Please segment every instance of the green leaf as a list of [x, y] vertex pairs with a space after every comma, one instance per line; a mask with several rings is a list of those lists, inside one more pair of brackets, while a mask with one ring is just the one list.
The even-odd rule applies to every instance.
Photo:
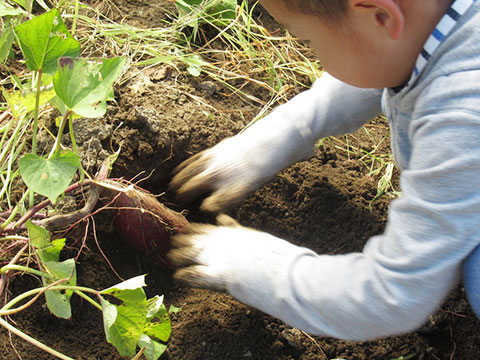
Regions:
[[210, 20], [217, 24], [224, 26], [229, 25], [231, 21], [235, 19], [236, 15], [237, 0], [213, 0], [208, 3], [207, 12], [214, 20]]
[[22, 157], [19, 161], [20, 174], [23, 180], [29, 189], [41, 195], [48, 197], [53, 204], [61, 193], [62, 194], [72, 180], [75, 173], [80, 165], [80, 160], [79, 156], [71, 151], [64, 150], [60, 152], [48, 159], [43, 158], [35, 154], [28, 154]]
[[50, 241], [51, 237], [49, 232], [44, 228], [33, 223], [30, 220], [26, 222], [30, 243], [34, 248], [43, 263], [50, 262], [58, 262], [60, 253], [63, 248], [65, 244], [66, 239], [58, 239]]
[[37, 71], [41, 70], [46, 73], [54, 73], [57, 68], [57, 60], [63, 56], [78, 56], [80, 52], [80, 48], [79, 44], [68, 31], [57, 9], [53, 10], [33, 18], [15, 27], [15, 33], [17, 34], [22, 52], [25, 58], [28, 68], [32, 71]]
[[13, 0], [13, 2], [21, 6], [26, 10], [29, 8], [29, 1], [27, 0]]
[[117, 319], [118, 314], [117, 307], [100, 297], [100, 299], [102, 307], [103, 316], [105, 331], [108, 338], [108, 332], [110, 332], [110, 330], [114, 325]]
[[[66, 241], [65, 237], [61, 239], [57, 239], [53, 240], [47, 248], [43, 249], [44, 252], [53, 258], [54, 257], [56, 257], [54, 261], [58, 261], [61, 250], [64, 248]], [[48, 260], [43, 259], [44, 263]]]
[[[66, 291], [54, 290], [47, 290], [45, 293], [47, 306], [52, 313], [57, 317], [67, 319], [71, 318], [71, 310], [70, 299], [73, 293], [71, 290]], [[70, 278], [70, 280], [65, 284], [75, 286], [77, 280], [76, 276], [75, 259], [69, 259], [62, 262], [51, 261], [43, 263], [48, 271], [56, 280]], [[44, 279], [47, 284], [53, 282], [52, 280], [48, 280]]]
[[125, 57], [120, 57], [103, 60], [101, 63], [91, 62], [81, 58], [66, 58], [60, 59], [59, 63], [60, 67], [53, 80], [55, 90], [58, 97], [68, 109], [82, 116], [91, 118], [102, 116], [106, 111], [106, 100], [111, 92], [111, 87], [122, 72], [125, 64]]
[[[61, 279], [70, 278], [66, 284], [70, 285], [75, 286], [77, 282], [75, 260], [72, 258], [66, 260], [62, 262], [54, 261], [48, 261], [44, 263], [45, 266], [49, 273], [57, 280]], [[66, 239], [61, 239], [64, 240]]]
[[145, 279], [145, 275], [139, 275], [141, 276], [134, 277], [116, 285], [101, 291], [100, 294], [112, 294], [119, 291], [124, 290], [133, 290], [144, 287], [146, 286]]
[[[29, 220], [25, 223], [28, 231], [29, 242], [34, 248], [38, 250], [42, 250], [47, 248], [51, 245], [50, 241], [51, 237], [49, 231], [42, 227], [35, 224]], [[54, 258], [48, 260], [58, 261], [58, 256], [56, 259]]]
[[187, 70], [191, 75], [196, 77], [200, 75], [202, 70], [203, 65], [204, 66], [208, 66], [210, 64], [206, 62], [198, 55], [192, 55], [194, 56], [183, 57], [182, 60], [183, 61], [188, 65]]
[[107, 341], [115, 346], [122, 356], [133, 356], [136, 352], [136, 346], [145, 347], [145, 353], [146, 358], [155, 360], [159, 358], [166, 348], [165, 342], [169, 339], [171, 332], [171, 324], [169, 316], [163, 301], [163, 297], [157, 296], [147, 301], [143, 288], [145, 285], [145, 276], [141, 275], [99, 292], [100, 294], [113, 296], [123, 303], [120, 305], [113, 305], [102, 297], [101, 300], [104, 317], [104, 325]]
[[0, 41], [0, 62], [4, 62], [8, 57], [10, 53], [11, 49], [14, 39], [14, 35], [13, 30], [9, 27], [1, 34]]
[[26, 15], [27, 13], [23, 9], [19, 8], [15, 8], [10, 6], [4, 1], [0, 1], [0, 17], [7, 16], [11, 16]]
[[135, 322], [130, 323], [129, 319], [124, 315], [119, 307], [108, 302], [108, 301], [101, 297], [100, 299], [102, 307], [104, 326], [107, 342], [111, 343], [117, 350], [121, 356], [131, 356], [135, 355], [136, 343], [137, 339], [140, 337], [141, 333], [136, 336], [128, 331], [132, 328], [137, 329]]
[[139, 339], [138, 342], [139, 347], [145, 347], [144, 356], [149, 360], [157, 360], [165, 351], [167, 347], [166, 345], [153, 340], [151, 338], [144, 334], [142, 334]]
[[63, 294], [58, 290], [47, 290], [45, 293], [45, 297], [47, 306], [51, 313], [57, 317], [65, 319], [71, 319], [71, 313], [70, 296]]
[[[3, 88], [2, 90], [2, 94], [6, 100], [11, 110], [14, 117], [19, 117], [26, 113], [33, 111], [35, 107], [36, 93], [31, 91], [30, 92], [16, 91], [8, 91]], [[40, 106], [49, 101], [55, 97], [55, 92], [53, 88], [49, 90], [40, 92], [39, 106]]]
[[177, 313], [181, 311], [181, 308], [171, 305], [170, 306], [168, 312], [169, 314], [173, 313]]
[[140, 338], [138, 343], [141, 347], [145, 346], [145, 356], [149, 359], [157, 359], [165, 351], [166, 347], [165, 343], [167, 342], [171, 334], [171, 321], [165, 306], [163, 303], [163, 296], [156, 296], [147, 301], [147, 323], [145, 324], [144, 333]]
[[175, 2], [177, 7], [180, 7], [182, 10], [183, 11], [187, 12], [192, 10], [194, 6], [199, 6], [202, 2], [204, 0], [176, 0]]
[[147, 302], [147, 312], [146, 317], [147, 321], [150, 321], [156, 316], [163, 304], [163, 296], [158, 296], [158, 295], [153, 298], [149, 299]]
[[147, 304], [145, 292], [142, 287], [145, 286], [144, 276], [139, 276], [107, 289], [100, 292], [100, 294], [113, 296], [122, 302], [120, 305], [114, 305], [101, 297], [101, 302], [103, 310], [104, 325], [107, 341], [116, 347], [121, 356], [134, 356], [138, 340], [142, 334], [146, 323]]
[[45, 11], [49, 11], [50, 9], [44, 1], [45, 0], [36, 0], [36, 1]]
[[194, 20], [190, 25], [191, 27], [198, 26], [198, 22], [205, 23], [210, 23], [217, 26], [227, 26], [236, 16], [236, 12], [237, 0], [176, 0], [175, 2], [180, 16], [193, 15]]
[[107, 341], [116, 347], [121, 356], [131, 356], [135, 355], [136, 344], [139, 338], [142, 334], [145, 323], [146, 297], [142, 288], [135, 290], [124, 290], [120, 293], [116, 293], [115, 297], [119, 298], [122, 297], [123, 305], [113, 305], [103, 298], [101, 298], [101, 302], [103, 310], [104, 322], [104, 327]]
[[[65, 239], [58, 239], [51, 241], [50, 233], [44, 228], [34, 224], [30, 220], [26, 222], [30, 243], [36, 251], [45, 269], [53, 278], [42, 276], [42, 281], [45, 286], [57, 280], [61, 279], [70, 278], [67, 285], [76, 285], [76, 276], [75, 263], [74, 259], [69, 259], [62, 262], [58, 262], [61, 251], [65, 244]], [[46, 290], [45, 294], [47, 306], [54, 315], [61, 318], [68, 319], [71, 317], [71, 310], [70, 299], [73, 291]]]
[[164, 342], [168, 341], [171, 334], [171, 322], [166, 308], [164, 304], [162, 304], [158, 311], [152, 319], [145, 325], [144, 333], [153, 338], [160, 340]]

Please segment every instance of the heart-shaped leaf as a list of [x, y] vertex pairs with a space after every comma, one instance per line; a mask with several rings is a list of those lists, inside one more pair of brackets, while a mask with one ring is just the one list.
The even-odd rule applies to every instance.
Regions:
[[147, 301], [143, 288], [145, 285], [145, 276], [142, 275], [123, 282], [100, 292], [101, 295], [107, 295], [112, 296], [121, 301], [121, 305], [114, 305], [101, 296], [101, 302], [103, 311], [104, 325], [107, 341], [116, 347], [119, 353], [124, 356], [133, 356], [136, 352], [136, 346], [145, 347], [145, 355], [148, 360], [157, 360], [166, 349], [165, 343], [170, 336], [171, 330], [171, 322], [167, 311], [163, 302], [163, 297], [157, 296]]
[[61, 151], [49, 159], [45, 159], [35, 154], [28, 154], [22, 157], [19, 161], [20, 174], [23, 180], [30, 190], [47, 197], [53, 204], [61, 193], [62, 194], [71, 182], [75, 173], [80, 165], [80, 160], [79, 156], [71, 151]]
[[134, 356], [136, 352], [137, 341], [143, 333], [143, 329], [146, 322], [146, 296], [142, 288], [132, 290], [122, 290], [114, 291], [111, 295], [122, 301], [122, 305], [113, 305], [102, 297], [101, 302], [103, 311], [104, 323], [104, 328], [107, 341], [116, 347], [121, 356]]
[[80, 52], [80, 47], [78, 43], [69, 32], [60, 16], [59, 10], [53, 9], [53, 10], [33, 18], [15, 27], [15, 33], [17, 34], [22, 52], [25, 58], [28, 68], [33, 71], [37, 71], [41, 70], [46, 73], [54, 73], [57, 68], [57, 60], [63, 56], [78, 56]]
[[69, 110], [84, 117], [94, 118], [102, 116], [106, 111], [106, 100], [111, 92], [112, 86], [123, 70], [125, 62], [125, 58], [121, 57], [106, 59], [99, 63], [90, 61], [80, 58], [70, 58], [66, 57], [59, 60], [59, 68], [53, 79], [54, 88], [58, 97]]
[[[63, 292], [59, 290], [47, 290], [45, 294], [47, 306], [54, 315], [60, 318], [67, 319], [71, 318], [71, 308], [70, 299], [73, 293], [71, 290]], [[54, 276], [55, 280], [70, 278], [70, 280], [65, 284], [75, 286], [76, 284], [76, 278], [75, 259], [68, 259], [62, 262], [51, 261], [43, 263], [50, 273]], [[47, 284], [52, 282], [52, 281], [44, 279]]]
[[59, 262], [60, 253], [65, 245], [66, 240], [65, 238], [52, 240], [49, 231], [42, 227], [33, 223], [29, 219], [26, 223], [27, 230], [30, 243], [35, 249], [41, 261], [45, 263], [48, 262]]

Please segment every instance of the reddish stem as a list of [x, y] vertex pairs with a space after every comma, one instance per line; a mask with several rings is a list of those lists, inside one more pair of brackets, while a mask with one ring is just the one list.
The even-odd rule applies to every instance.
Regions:
[[0, 124], [9, 116], [12, 114], [8, 111], [4, 111], [0, 116]]
[[[11, 232], [20, 227], [29, 219], [33, 217], [36, 213], [47, 206], [51, 205], [50, 200], [46, 200], [29, 209], [16, 223], [7, 226], [4, 230], [4, 232]], [[93, 183], [93, 180], [86, 179], [81, 183], [77, 183], [73, 184], [66, 189], [64, 193], [68, 193], [79, 188], [79, 187]]]
[[[9, 277], [10, 271], [8, 271], [1, 275], [0, 280], [0, 295], [2, 294], [4, 290]], [[18, 261], [20, 257], [27, 248], [28, 248], [29, 244], [26, 244], [22, 249], [18, 251], [16, 255], [12, 258], [8, 265], [13, 265]]]

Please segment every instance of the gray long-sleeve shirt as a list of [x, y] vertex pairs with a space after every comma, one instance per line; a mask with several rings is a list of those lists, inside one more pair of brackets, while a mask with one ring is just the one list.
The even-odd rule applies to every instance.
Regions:
[[[370, 239], [362, 252], [335, 256], [319, 255], [308, 249], [287, 244], [273, 251], [235, 259], [227, 290], [237, 299], [283, 320], [289, 324], [313, 334], [356, 340], [368, 339], [410, 331], [422, 325], [460, 279], [462, 262], [480, 242], [480, 2], [473, 0], [456, 0], [426, 44], [410, 82], [401, 91], [352, 88], [326, 74], [309, 90], [297, 96], [240, 135], [257, 144], [252, 150], [256, 168], [286, 165], [310, 156], [317, 138], [353, 131], [383, 110], [390, 122], [393, 153], [401, 172], [400, 182], [402, 197], [392, 202], [385, 232]], [[438, 30], [448, 29], [439, 36]], [[259, 148], [270, 150], [258, 153]]]

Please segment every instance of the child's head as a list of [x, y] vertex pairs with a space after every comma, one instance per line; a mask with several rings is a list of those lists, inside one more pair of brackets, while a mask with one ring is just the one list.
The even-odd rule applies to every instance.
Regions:
[[286, 6], [289, 9], [293, 12], [297, 12], [305, 14], [315, 15], [330, 23], [340, 22], [342, 19], [346, 17], [348, 8], [348, 0], [279, 0], [279, 2], [283, 2]]
[[261, 4], [281, 23], [297, 37], [310, 41], [310, 45], [315, 51], [323, 67], [332, 75], [343, 81], [358, 87], [398, 87], [408, 80], [414, 67], [416, 59], [428, 37], [450, 5], [451, 0], [424, 0], [420, 1], [406, 0], [260, 0]]

